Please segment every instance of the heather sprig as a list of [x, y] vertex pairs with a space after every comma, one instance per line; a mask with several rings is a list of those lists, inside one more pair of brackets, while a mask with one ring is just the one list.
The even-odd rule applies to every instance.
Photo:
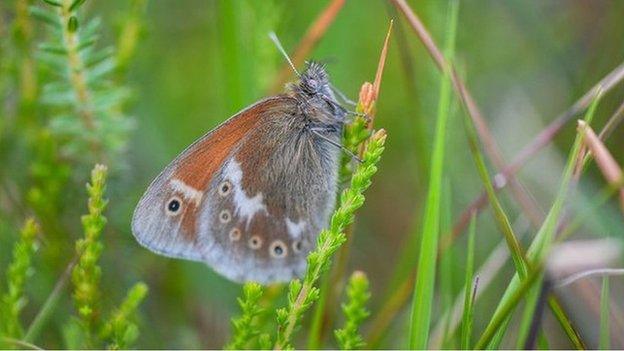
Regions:
[[20, 313], [27, 302], [24, 292], [25, 283], [29, 275], [32, 274], [32, 256], [36, 248], [35, 237], [39, 230], [38, 226], [34, 220], [30, 217], [25, 223], [21, 230], [19, 239], [14, 245], [12, 259], [6, 274], [7, 278], [7, 290], [2, 296], [0, 300], [0, 333], [6, 337], [20, 338], [23, 333], [23, 329], [19, 319]]
[[370, 298], [369, 283], [367, 276], [362, 271], [357, 271], [352, 274], [349, 280], [346, 293], [347, 293], [348, 302], [342, 305], [342, 309], [345, 316], [345, 322], [344, 327], [335, 331], [335, 335], [341, 350], [358, 349], [364, 347], [365, 343], [358, 330], [363, 321], [371, 314], [366, 308], [366, 304]]
[[128, 292], [125, 298], [118, 309], [114, 311], [108, 322], [104, 325], [101, 336], [107, 345], [107, 349], [126, 349], [132, 346], [138, 336], [139, 332], [137, 325], [133, 320], [136, 318], [136, 311], [139, 305], [144, 299], [149, 289], [145, 283], [139, 282], [134, 285]]
[[39, 59], [56, 78], [44, 86], [41, 99], [53, 115], [48, 126], [58, 138], [63, 140], [62, 149], [63, 156], [79, 160], [83, 164], [89, 164], [93, 161], [107, 161], [115, 158], [124, 148], [132, 120], [121, 112], [121, 106], [129, 96], [129, 91], [123, 87], [116, 85], [111, 78], [118, 66], [118, 59], [113, 48], [97, 49], [96, 44], [99, 38], [100, 20], [82, 21], [78, 12], [85, 1], [79, 0], [46, 0], [48, 7], [31, 7], [31, 13], [49, 28], [50, 39], [39, 46]]
[[106, 184], [107, 168], [102, 165], [96, 165], [91, 174], [91, 183], [86, 185], [89, 196], [88, 203], [88, 214], [82, 217], [84, 237], [76, 242], [76, 249], [79, 259], [72, 273], [72, 281], [74, 285], [74, 302], [86, 337], [89, 341], [95, 333], [95, 328], [99, 315], [101, 269], [98, 263], [103, 249], [103, 245], [100, 239], [101, 233], [106, 223], [103, 213], [108, 201], [104, 198]]
[[225, 346], [225, 349], [246, 349], [252, 340], [259, 336], [259, 332], [257, 322], [257, 317], [261, 314], [263, 310], [260, 306], [259, 302], [263, 294], [263, 290], [260, 284], [253, 282], [248, 282], [243, 287], [243, 297], [238, 299], [238, 303], [241, 309], [241, 316], [232, 319], [232, 324], [233, 330], [231, 342]]
[[322, 272], [328, 268], [333, 254], [346, 240], [344, 230], [353, 221], [355, 211], [363, 205], [365, 199], [363, 193], [370, 185], [372, 176], [376, 173], [377, 169], [376, 165], [379, 161], [383, 152], [386, 134], [383, 129], [376, 132], [369, 140], [363, 155], [363, 161], [356, 169], [351, 179], [351, 186], [344, 190], [341, 195], [338, 208], [334, 211], [329, 228], [321, 231], [318, 238], [316, 249], [310, 253], [307, 259], [307, 266], [306, 273], [302, 281], [294, 279], [289, 285], [287, 306], [277, 310], [277, 320], [278, 328], [274, 349], [291, 348], [291, 338], [301, 319], [306, 310], [318, 299], [319, 289], [314, 287]]

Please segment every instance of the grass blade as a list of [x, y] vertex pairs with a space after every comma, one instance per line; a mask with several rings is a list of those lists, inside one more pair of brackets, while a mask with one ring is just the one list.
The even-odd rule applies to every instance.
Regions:
[[[451, 94], [450, 73], [447, 68], [441, 81], [436, 130], [432, 160], [429, 187], [425, 210], [420, 252], [418, 262], [418, 272], [414, 290], [409, 337], [409, 347], [413, 349], [423, 349], [427, 348], [433, 300], [438, 242], [440, 218], [440, 199], [443, 168], [446, 127], [451, 103]], [[459, 5], [457, 1], [450, 2], [447, 30], [447, 59], [452, 60]]]
[[[439, 250], [439, 268], [440, 276], [439, 293], [442, 306], [450, 306], [453, 302], [453, 276], [454, 256], [453, 248], [449, 248], [444, 251]], [[440, 228], [440, 233], [447, 233], [452, 221], [452, 213], [451, 188], [449, 179], [445, 178], [443, 190], [442, 210]], [[440, 318], [444, 326], [443, 346], [452, 349], [456, 349], [457, 347], [452, 333], [449, 333], [450, 321], [450, 315], [444, 313]], [[431, 347], [431, 342], [428, 343]]]
[[601, 298], [600, 307], [600, 330], [599, 345], [599, 349], [604, 350], [610, 349], [610, 324], [609, 317], [610, 319], [609, 310], [609, 277], [604, 275], [602, 282]]
[[532, 324], [534, 320], [534, 316], [536, 312], [536, 309], [542, 288], [538, 285], [529, 291], [524, 308], [518, 332], [518, 336], [516, 346], [517, 349], [522, 349], [526, 343], [527, 338], [529, 334]]
[[465, 127], [468, 139], [470, 150], [474, 159], [475, 165], [485, 188], [489, 201], [493, 210], [494, 216], [499, 229], [503, 234], [510, 251], [516, 270], [522, 279], [526, 277], [528, 269], [525, 260], [524, 254], [522, 250], [508, 218], [498, 199], [491, 180], [482, 154], [479, 148], [479, 143], [476, 130], [469, 117], [466, 114], [464, 117]]
[[472, 330], [472, 322], [474, 294], [472, 287], [473, 283], [474, 257], [475, 228], [476, 224], [476, 214], [474, 211], [469, 225], [468, 242], [465, 279], [464, 304], [461, 333], [461, 349], [465, 350], [470, 349], [470, 341]]

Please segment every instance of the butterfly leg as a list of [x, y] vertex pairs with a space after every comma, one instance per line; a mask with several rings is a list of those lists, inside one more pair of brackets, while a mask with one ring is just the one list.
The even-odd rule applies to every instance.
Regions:
[[323, 135], [322, 133], [327, 131], [330, 129], [324, 128], [309, 128], [310, 131], [317, 136], [342, 150], [353, 159], [360, 163], [363, 163], [363, 160], [356, 155], [350, 150], [339, 143]]

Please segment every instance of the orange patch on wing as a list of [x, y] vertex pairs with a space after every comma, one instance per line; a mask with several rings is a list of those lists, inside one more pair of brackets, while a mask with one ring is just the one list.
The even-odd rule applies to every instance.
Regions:
[[187, 240], [194, 241], [197, 237], [196, 218], [197, 220], [197, 206], [193, 203], [187, 202], [185, 211], [182, 215], [182, 224], [181, 222], [182, 232]]
[[[248, 132], [261, 122], [262, 118], [270, 115], [275, 112], [284, 110], [286, 104], [289, 109], [292, 105], [292, 99], [285, 96], [277, 96], [261, 102], [236, 115], [210, 133], [200, 139], [188, 148], [183, 154], [178, 163], [178, 167], [172, 177], [201, 192], [205, 192], [214, 175], [222, 166], [226, 158], [232, 150], [244, 137]], [[198, 213], [198, 205], [186, 200], [186, 209], [182, 219], [182, 228], [185, 235], [189, 240], [195, 240], [197, 236], [197, 229], [196, 224]]]
[[258, 124], [264, 114], [280, 108], [280, 104], [284, 102], [284, 99], [290, 99], [283, 96], [278, 96], [259, 103], [235, 116], [201, 139], [191, 146], [180, 161], [178, 168], [174, 174], [174, 178], [180, 179], [186, 184], [200, 191], [204, 191], [211, 180], [214, 174], [222, 165], [225, 159], [230, 153], [233, 147], [253, 128]]

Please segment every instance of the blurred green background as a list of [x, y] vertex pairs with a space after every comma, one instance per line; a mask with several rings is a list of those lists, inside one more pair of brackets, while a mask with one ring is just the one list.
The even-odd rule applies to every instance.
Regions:
[[[219, 348], [228, 340], [230, 317], [238, 312], [236, 301], [241, 286], [225, 280], [203, 264], [160, 257], [137, 245], [129, 228], [132, 211], [143, 191], [160, 170], [190, 143], [242, 108], [265, 96], [284, 60], [266, 34], [275, 31], [288, 52], [292, 52], [328, 1], [264, 1], [148, 0], [137, 50], [127, 69], [125, 84], [134, 92], [125, 112], [133, 116], [136, 124], [120, 162], [124, 165], [112, 173], [108, 188], [108, 225], [103, 236], [103, 305], [113, 305], [135, 281], [144, 280], [151, 289], [141, 309], [138, 348]], [[624, 59], [624, 2], [616, 0], [571, 1], [472, 0], [460, 2], [456, 63], [483, 112], [505, 156], [508, 161], [543, 128]], [[388, 129], [387, 148], [364, 207], [359, 213], [348, 266], [366, 272], [372, 284], [372, 318], [387, 298], [396, 272], [411, 267], [396, 267], [406, 248], [415, 262], [417, 251], [410, 238], [419, 232], [438, 97], [440, 75], [420, 42], [389, 2], [378, 0], [348, 0], [309, 58], [326, 62], [333, 83], [354, 100], [363, 81], [373, 81], [380, 50], [391, 18], [396, 20], [378, 104], [376, 126]], [[67, 210], [61, 219], [66, 238], [43, 238], [27, 289], [30, 300], [23, 317], [27, 322], [35, 315], [73, 254], [72, 242], [81, 236], [79, 214], [86, 212], [86, 196], [82, 188], [88, 171], [77, 167], [75, 191], [63, 201]], [[453, 220], [480, 191], [481, 185], [468, 151], [461, 119], [463, 111], [456, 102], [449, 124], [446, 160], [446, 180]], [[575, 134], [575, 123], [570, 123], [558, 137], [520, 172], [520, 177], [545, 212], [554, 198], [564, 161]], [[116, 44], [120, 22], [130, 6], [126, 0], [87, 1], [80, 15], [103, 19], [101, 45]], [[624, 237], [624, 224], [615, 201], [606, 205], [576, 237]], [[3, 142], [1, 174], [5, 190], [14, 184], [16, 198], [27, 184], [27, 161], [10, 162], [26, 158]], [[447, 1], [409, 1], [438, 42], [443, 42]], [[12, 242], [23, 219], [7, 200], [0, 199], [2, 217], [0, 235], [0, 267], [6, 267]], [[512, 273], [513, 267], [508, 263], [476, 305], [476, 331], [483, 328]], [[581, 307], [599, 301], [572, 293], [563, 301], [587, 338], [595, 338], [596, 315]], [[476, 262], [479, 266], [501, 239], [488, 209], [479, 217]], [[72, 308], [69, 293], [64, 295], [38, 344], [50, 348], [61, 347], [60, 330]], [[593, 124], [598, 131], [621, 102], [624, 91], [620, 86], [603, 98]], [[448, 253], [454, 257], [451, 280], [454, 292], [462, 287], [465, 238], [461, 237]], [[407, 307], [394, 321], [382, 347], [405, 347]], [[620, 164], [624, 164], [624, 130], [620, 126], [606, 144]], [[556, 323], [549, 315], [545, 321], [551, 347], [570, 347]], [[582, 179], [582, 189], [593, 195], [605, 182], [593, 165]], [[516, 202], [502, 191], [505, 208], [520, 232], [524, 222]], [[11, 0], [0, 5], [7, 26], [14, 17]], [[612, 280], [613, 301], [621, 300], [622, 283]], [[36, 26], [36, 38], [46, 37], [45, 28]], [[46, 244], [55, 240], [64, 242], [59, 247]]]

